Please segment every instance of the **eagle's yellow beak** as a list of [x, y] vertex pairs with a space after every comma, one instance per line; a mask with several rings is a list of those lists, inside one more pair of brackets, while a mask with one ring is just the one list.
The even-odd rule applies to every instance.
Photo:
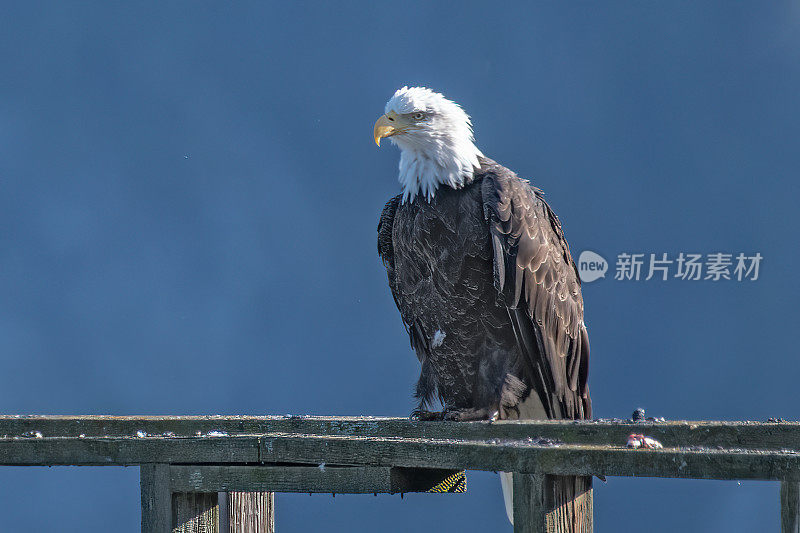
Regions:
[[385, 114], [378, 118], [374, 126], [374, 139], [377, 145], [380, 146], [380, 139], [397, 134], [399, 131], [395, 125], [396, 121], [394, 112], [390, 112], [389, 116]]

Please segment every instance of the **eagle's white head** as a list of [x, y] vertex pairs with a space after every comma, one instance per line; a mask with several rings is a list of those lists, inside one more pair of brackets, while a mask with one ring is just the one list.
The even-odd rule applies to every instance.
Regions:
[[475, 145], [470, 118], [459, 105], [447, 99], [441, 94], [424, 87], [404, 87], [396, 91], [385, 107], [385, 114], [378, 119], [374, 127], [374, 137], [376, 144], [380, 145], [380, 138], [389, 137], [401, 150], [399, 169], [399, 178], [402, 188], [402, 201], [413, 201], [417, 195], [423, 195], [430, 201], [439, 185], [444, 184], [457, 189], [472, 181], [474, 170], [479, 167], [478, 157], [483, 155]]

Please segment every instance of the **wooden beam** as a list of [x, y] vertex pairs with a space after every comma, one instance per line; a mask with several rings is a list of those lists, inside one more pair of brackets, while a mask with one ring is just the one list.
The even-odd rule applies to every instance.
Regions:
[[130, 465], [155, 462], [177, 464], [226, 464], [291, 463], [428, 468], [466, 469], [571, 475], [592, 475], [724, 479], [752, 479], [800, 481], [800, 453], [790, 450], [755, 450], [694, 448], [634, 449], [596, 445], [567, 445], [541, 444], [536, 441], [427, 439], [281, 434], [268, 434], [257, 436], [174, 438], [169, 437], [119, 438], [36, 438], [0, 441], [0, 465]]
[[172, 519], [171, 496], [169, 485], [169, 465], [163, 464], [141, 464], [140, 469], [141, 513], [141, 533], [168, 533], [172, 531]]
[[0, 465], [131, 465], [149, 463], [259, 463], [259, 436], [237, 436], [233, 437], [193, 437], [181, 438], [159, 437], [67, 437], [11, 439], [0, 440]]
[[793, 481], [782, 481], [780, 485], [781, 526], [782, 533], [800, 533], [800, 483]]
[[308, 463], [361, 464], [379, 466], [401, 466], [423, 468], [447, 468], [569, 475], [590, 475], [719, 479], [783, 479], [800, 480], [800, 454], [793, 451], [763, 451], [700, 449], [636, 449], [591, 445], [542, 445], [524, 441], [468, 441], [366, 437], [331, 437], [315, 435], [263, 435], [261, 461], [270, 462], [286, 461]]
[[45, 437], [76, 437], [82, 434], [88, 437], [133, 437], [139, 434], [154, 436], [196, 437], [215, 433], [233, 436], [276, 433], [313, 434], [335, 436], [371, 436], [471, 440], [545, 438], [557, 440], [567, 444], [599, 444], [624, 445], [630, 433], [642, 433], [661, 441], [667, 447], [693, 447], [698, 446], [771, 450], [800, 449], [800, 422], [761, 422], [693, 421], [633, 422], [622, 420], [566, 421], [433, 422], [424, 422], [398, 418], [358, 417], [255, 416], [73, 416], [2, 415], [0, 419], [0, 439], [22, 438], [23, 434], [39, 432]]
[[171, 465], [170, 470], [170, 487], [173, 492], [219, 492], [232, 491], [255, 492], [261, 491], [313, 493], [348, 493], [355, 494], [425, 492], [457, 471], [446, 469], [409, 469], [403, 468], [323, 465], [322, 467], [306, 465], [284, 466], [261, 466]]
[[391, 488], [391, 469], [387, 467], [327, 467], [323, 470], [316, 466], [217, 466], [173, 465], [170, 470], [171, 484], [173, 490], [201, 492], [223, 492], [227, 491], [260, 492], [341, 493], [356, 493], [389, 492]]

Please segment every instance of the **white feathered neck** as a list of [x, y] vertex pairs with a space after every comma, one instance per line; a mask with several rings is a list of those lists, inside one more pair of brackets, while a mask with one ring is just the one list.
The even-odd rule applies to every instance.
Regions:
[[441, 184], [458, 189], [471, 182], [475, 171], [480, 165], [478, 158], [483, 155], [475, 145], [470, 118], [459, 105], [447, 99], [442, 95], [424, 87], [403, 87], [387, 102], [385, 112], [394, 111], [399, 114], [425, 113], [425, 119], [417, 123], [414, 128], [392, 137], [391, 141], [400, 148], [399, 181], [402, 187], [402, 202], [413, 202], [417, 196], [423, 196], [430, 201]]

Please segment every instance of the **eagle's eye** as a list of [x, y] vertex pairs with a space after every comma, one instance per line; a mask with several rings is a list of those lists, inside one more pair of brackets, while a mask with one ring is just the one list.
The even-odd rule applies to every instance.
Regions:
[[421, 120], [423, 119], [425, 115], [421, 112], [418, 112], [414, 114], [414, 119], [417, 120]]

